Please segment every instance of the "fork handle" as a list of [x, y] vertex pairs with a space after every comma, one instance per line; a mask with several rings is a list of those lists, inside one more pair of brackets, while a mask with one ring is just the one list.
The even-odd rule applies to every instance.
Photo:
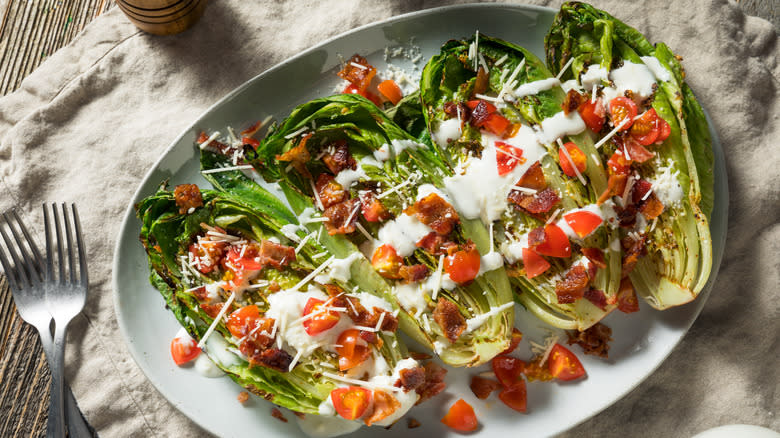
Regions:
[[50, 361], [51, 375], [50, 400], [49, 413], [47, 427], [47, 437], [65, 438], [65, 426], [64, 415], [65, 411], [64, 394], [64, 352], [66, 328], [55, 324], [55, 330], [52, 349], [52, 356]]

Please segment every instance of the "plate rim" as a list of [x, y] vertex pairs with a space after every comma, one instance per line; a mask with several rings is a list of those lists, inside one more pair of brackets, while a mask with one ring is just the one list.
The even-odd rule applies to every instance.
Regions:
[[[142, 372], [144, 376], [165, 399], [168, 403], [202, 429], [219, 436], [219, 431], [207, 426], [200, 418], [188, 415], [179, 404], [171, 400], [161, 382], [156, 379], [139, 358], [144, 354], [136, 349], [129, 329], [125, 323], [120, 304], [118, 275], [123, 244], [122, 236], [127, 233], [132, 221], [137, 219], [135, 215], [135, 205], [141, 198], [142, 192], [161, 163], [188, 134], [205, 118], [224, 104], [257, 82], [290, 64], [337, 40], [373, 27], [428, 15], [433, 15], [454, 10], [485, 9], [509, 9], [557, 14], [558, 9], [538, 5], [495, 3], [465, 3], [417, 10], [375, 21], [353, 28], [322, 41], [264, 70], [233, 89], [204, 110], [172, 140], [146, 172], [138, 184], [122, 217], [122, 221], [114, 247], [111, 282], [113, 306], [118, 327], [126, 347], [136, 365]], [[694, 300], [695, 307], [689, 321], [681, 328], [681, 335], [671, 344], [667, 344], [669, 348], [647, 373], [627, 387], [620, 389], [614, 399], [591, 411], [581, 419], [568, 425], [556, 433], [563, 433], [572, 429], [591, 419], [624, 398], [657, 371], [682, 341], [689, 332], [693, 324], [697, 320], [713, 289], [722, 262], [728, 228], [728, 207], [729, 201], [728, 178], [723, 147], [712, 120], [705, 108], [705, 115], [708, 121], [714, 158], [722, 157], [713, 161], [713, 172], [721, 181], [715, 180], [713, 189], [718, 197], [717, 186], [724, 186], [722, 207], [724, 215], [718, 222], [723, 231], [716, 246], [721, 250], [716, 252], [715, 236], [712, 236], [715, 208], [709, 222], [713, 247], [713, 264], [709, 278], [704, 288]]]

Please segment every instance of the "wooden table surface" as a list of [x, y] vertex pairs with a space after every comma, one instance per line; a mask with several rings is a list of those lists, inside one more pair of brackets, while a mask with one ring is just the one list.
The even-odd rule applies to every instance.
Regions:
[[[50, 55], [69, 42], [91, 21], [114, 6], [112, 0], [0, 0], [0, 96], [11, 93], [19, 87], [23, 79]], [[49, 393], [50, 375], [35, 328], [21, 321], [16, 311], [5, 277], [0, 274], [0, 414], [0, 437], [31, 436], [45, 436]], [[780, 21], [777, 14], [778, 0], [736, 0], [746, 13], [759, 16], [769, 20], [773, 23], [776, 31], [780, 31]]]

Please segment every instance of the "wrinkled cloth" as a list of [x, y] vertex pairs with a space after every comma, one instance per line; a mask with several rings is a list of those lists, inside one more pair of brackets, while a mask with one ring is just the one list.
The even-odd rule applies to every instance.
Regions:
[[[145, 173], [178, 134], [215, 101], [239, 85], [277, 63], [329, 37], [358, 26], [414, 10], [440, 6], [443, 2], [410, 0], [394, 2], [305, 1], [295, 2], [223, 0], [211, 2], [197, 26], [177, 36], [157, 37], [138, 31], [117, 8], [93, 21], [72, 43], [54, 54], [24, 81], [20, 89], [0, 101], [0, 212], [17, 205], [23, 216], [38, 220], [41, 202], [53, 200], [78, 200], [90, 259], [90, 297], [83, 314], [72, 323], [67, 349], [67, 377], [86, 417], [102, 436], [198, 436], [206, 434], [160, 395], [131, 358], [118, 328], [112, 295], [111, 274], [113, 251], [124, 211]], [[687, 335], [655, 373], [615, 404], [563, 436], [618, 436], [640, 434], [651, 436], [689, 436], [711, 427], [731, 423], [749, 423], [780, 429], [778, 416], [778, 288], [780, 284], [780, 163], [777, 159], [780, 109], [777, 35], [769, 22], [744, 15], [736, 5], [723, 0], [626, 2], [601, 0], [593, 2], [646, 34], [650, 41], [663, 41], [684, 58], [689, 83], [709, 113], [725, 150], [730, 195], [728, 239], [718, 281], [702, 312]], [[561, 2], [537, 0], [529, 2], [557, 8]]]

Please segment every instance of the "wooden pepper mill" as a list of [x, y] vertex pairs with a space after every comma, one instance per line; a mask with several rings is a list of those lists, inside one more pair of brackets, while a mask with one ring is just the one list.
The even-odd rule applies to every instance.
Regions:
[[171, 35], [184, 31], [196, 22], [203, 13], [207, 0], [115, 0], [116, 4], [137, 27], [146, 32], [157, 35]]

